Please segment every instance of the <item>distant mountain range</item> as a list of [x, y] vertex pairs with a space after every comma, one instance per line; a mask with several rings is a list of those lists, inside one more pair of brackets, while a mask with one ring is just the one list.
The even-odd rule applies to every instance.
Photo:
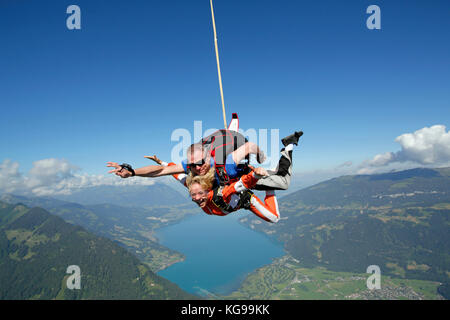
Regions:
[[[187, 299], [196, 298], [169, 281], [158, 276], [129, 252], [108, 239], [96, 236], [79, 226], [74, 226], [38, 207], [29, 208], [21, 204], [11, 205], [0, 201], [0, 299]], [[81, 272], [81, 288], [70, 290], [67, 285], [68, 276], [67, 268], [72, 265], [77, 265]]]
[[280, 199], [279, 204], [282, 217], [278, 224], [261, 223], [260, 219], [249, 216], [241, 221], [253, 229], [261, 231], [284, 242], [286, 251], [306, 266], [322, 266], [335, 271], [364, 272], [369, 265], [378, 265], [381, 269], [381, 273], [400, 278], [431, 280], [440, 282], [439, 293], [448, 299], [450, 295], [450, 168], [430, 169], [420, 168], [398, 172], [370, 175], [344, 176], [326, 181], [290, 194]]
[[75, 190], [71, 194], [65, 195], [53, 195], [52, 198], [65, 201], [78, 203], [84, 205], [107, 204], [122, 206], [141, 207], [148, 207], [174, 205], [185, 203], [188, 196], [187, 191], [183, 194], [176, 186], [176, 180], [173, 188], [164, 183], [156, 183], [152, 185], [135, 185], [113, 186], [101, 186], [91, 187]]
[[441, 201], [447, 201], [449, 196], [450, 184], [450, 168], [432, 169], [417, 168], [403, 171], [389, 173], [368, 175], [343, 176], [326, 181], [290, 194], [282, 198], [282, 202], [288, 206], [290, 202], [298, 205], [300, 201], [306, 206], [310, 205], [315, 206], [323, 204], [338, 206], [348, 206], [352, 204], [363, 205], [377, 205], [389, 203], [394, 205], [412, 201], [424, 205], [424, 201], [432, 204]]

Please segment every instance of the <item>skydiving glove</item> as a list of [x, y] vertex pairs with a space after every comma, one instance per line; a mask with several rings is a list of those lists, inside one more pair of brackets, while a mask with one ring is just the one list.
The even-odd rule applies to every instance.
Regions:
[[122, 168], [121, 170], [125, 169], [129, 171], [130, 173], [131, 171], [132, 176], [135, 176], [135, 172], [131, 165], [124, 163], [120, 165]]

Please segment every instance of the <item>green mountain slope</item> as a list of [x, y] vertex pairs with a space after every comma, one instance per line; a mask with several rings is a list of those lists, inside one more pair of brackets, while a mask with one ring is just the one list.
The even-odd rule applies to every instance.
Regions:
[[329, 270], [362, 273], [370, 265], [379, 265], [383, 274], [406, 279], [432, 280], [440, 282], [439, 292], [447, 298], [450, 278], [450, 168], [441, 169], [415, 169], [392, 173], [373, 175], [346, 176], [330, 180], [288, 195], [279, 201], [282, 218], [276, 225], [262, 223], [253, 217], [243, 221], [252, 228], [266, 233], [284, 242], [286, 249], [292, 257], [299, 260], [304, 266], [312, 267], [321, 266]]
[[344, 176], [326, 181], [290, 194], [282, 198], [282, 202], [286, 207], [290, 207], [291, 202], [295, 208], [299, 205], [312, 206], [328, 205], [349, 207], [353, 205], [359, 206], [364, 205], [369, 205], [378, 206], [387, 204], [398, 205], [411, 204], [416, 203], [422, 205], [434, 204], [443, 201], [447, 201], [449, 197], [448, 190], [450, 190], [450, 168], [436, 169], [425, 169], [419, 168], [399, 172], [371, 175]]
[[83, 227], [97, 235], [116, 241], [138, 257], [141, 261], [149, 265], [154, 273], [176, 262], [184, 259], [183, 255], [159, 244], [154, 234], [156, 229], [166, 225], [180, 220], [187, 215], [198, 214], [198, 208], [191, 202], [185, 203], [181, 205], [163, 206], [149, 208], [125, 207], [110, 204], [84, 205], [48, 198], [40, 197], [30, 198], [8, 194], [0, 196], [0, 200], [11, 204], [22, 203], [29, 207], [41, 207], [62, 218], [67, 222]]
[[[108, 239], [95, 236], [81, 227], [72, 225], [42, 209], [37, 207], [30, 209], [22, 205], [10, 205], [0, 201], [0, 299], [184, 299], [193, 297], [169, 281], [158, 276], [129, 252]], [[66, 282], [69, 275], [66, 271], [69, 265], [78, 265], [81, 270], [81, 289], [71, 290], [67, 288]]]

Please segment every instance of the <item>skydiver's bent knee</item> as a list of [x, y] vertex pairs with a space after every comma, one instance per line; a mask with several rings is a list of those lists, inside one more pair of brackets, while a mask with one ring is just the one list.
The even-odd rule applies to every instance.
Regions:
[[[258, 197], [254, 196], [251, 199], [251, 203], [250, 210], [259, 217], [268, 222], [275, 223], [279, 221], [279, 216], [278, 207], [275, 196], [266, 196], [265, 203], [263, 203]], [[272, 198], [274, 199], [268, 199], [268, 197]]]

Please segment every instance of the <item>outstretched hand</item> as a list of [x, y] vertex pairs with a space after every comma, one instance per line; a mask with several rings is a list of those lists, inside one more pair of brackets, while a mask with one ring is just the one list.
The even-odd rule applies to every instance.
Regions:
[[266, 157], [263, 151], [261, 150], [257, 153], [256, 158], [258, 163], [261, 164], [265, 162], [266, 161]]
[[261, 167], [258, 167], [253, 169], [254, 173], [260, 176], [268, 176], [268, 172], [266, 171], [267, 170]]
[[160, 165], [162, 164], [162, 160], [159, 159], [159, 157], [158, 159], [156, 155], [152, 155], [154, 156], [143, 156], [146, 158], [152, 160]]
[[109, 171], [108, 173], [113, 173], [122, 178], [127, 178], [132, 176], [132, 173], [129, 171], [125, 169], [117, 163], [115, 162], [107, 162], [107, 167], [112, 167], [116, 169], [114, 169]]

